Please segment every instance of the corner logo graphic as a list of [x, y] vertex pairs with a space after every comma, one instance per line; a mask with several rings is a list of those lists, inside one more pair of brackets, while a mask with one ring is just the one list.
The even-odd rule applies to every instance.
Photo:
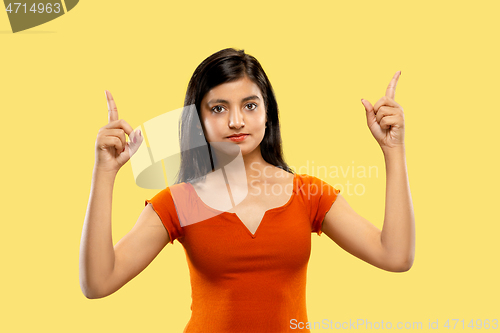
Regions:
[[18, 2], [8, 0], [4, 0], [4, 3], [13, 33], [25, 30], [43, 24], [63, 15], [71, 10], [78, 4], [79, 0], [42, 1], [23, 1], [17, 0]]

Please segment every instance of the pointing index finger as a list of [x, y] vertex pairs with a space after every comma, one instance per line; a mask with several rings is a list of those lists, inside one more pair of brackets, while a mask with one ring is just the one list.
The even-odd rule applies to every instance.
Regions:
[[395, 91], [397, 84], [399, 78], [401, 74], [401, 71], [398, 71], [393, 77], [387, 88], [385, 96], [390, 98], [394, 100], [395, 98]]
[[118, 120], [118, 113], [116, 105], [114, 100], [110, 92], [106, 90], [105, 89], [106, 99], [107, 97], [108, 113], [108, 123]]

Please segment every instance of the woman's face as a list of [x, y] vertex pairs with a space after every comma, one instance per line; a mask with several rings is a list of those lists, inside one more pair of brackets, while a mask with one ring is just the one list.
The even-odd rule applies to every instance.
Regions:
[[[201, 102], [201, 117], [206, 131], [205, 135], [208, 142], [232, 142], [239, 145], [243, 156], [259, 148], [260, 153], [260, 144], [263, 139], [265, 131], [265, 124], [267, 120], [265, 105], [260, 89], [252, 80], [245, 76], [235, 81], [224, 83], [211, 89], [204, 97]], [[245, 134], [231, 139], [230, 136], [236, 134]]]

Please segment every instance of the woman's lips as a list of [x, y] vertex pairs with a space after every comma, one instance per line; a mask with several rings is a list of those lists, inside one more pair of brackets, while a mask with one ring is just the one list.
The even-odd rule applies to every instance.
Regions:
[[240, 142], [244, 140], [245, 140], [245, 139], [248, 135], [249, 134], [245, 134], [243, 135], [228, 137], [231, 141], [236, 142]]

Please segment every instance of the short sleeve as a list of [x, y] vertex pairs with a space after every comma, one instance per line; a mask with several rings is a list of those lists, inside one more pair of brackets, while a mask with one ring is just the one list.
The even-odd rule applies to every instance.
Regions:
[[171, 244], [176, 239], [182, 243], [183, 230], [180, 224], [177, 214], [175, 206], [170, 189], [171, 188], [166, 188], [160, 192], [151, 199], [145, 201], [145, 205], [151, 203], [154, 210], [159, 216], [169, 235]]
[[327, 213], [335, 202], [340, 191], [329, 184], [314, 176], [309, 176], [309, 181], [308, 183], [309, 187], [307, 193], [309, 197], [308, 199], [310, 203], [310, 210], [311, 230], [319, 235], [322, 233], [322, 223]]

